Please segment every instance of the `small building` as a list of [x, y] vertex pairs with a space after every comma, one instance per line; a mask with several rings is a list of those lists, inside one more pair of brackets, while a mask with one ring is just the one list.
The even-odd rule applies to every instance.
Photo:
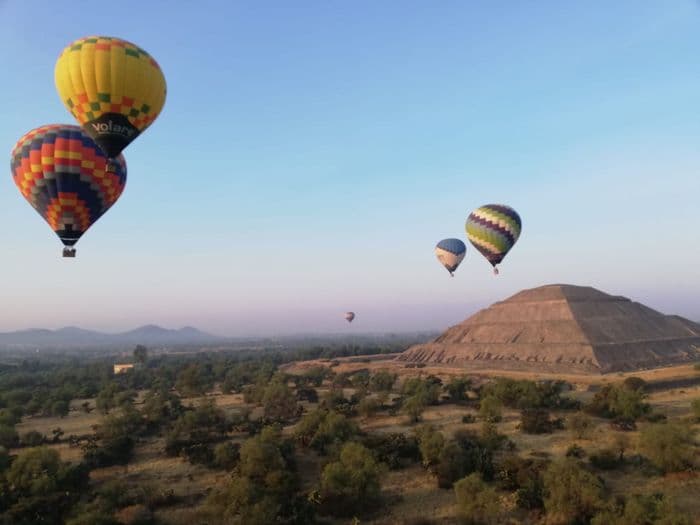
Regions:
[[114, 374], [116, 375], [126, 373], [131, 370], [134, 369], [134, 364], [130, 363], [126, 363], [124, 364], [114, 364]]

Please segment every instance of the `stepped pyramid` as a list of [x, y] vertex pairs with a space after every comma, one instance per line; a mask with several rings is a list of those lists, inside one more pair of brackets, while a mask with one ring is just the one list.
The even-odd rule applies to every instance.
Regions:
[[459, 324], [450, 328], [431, 343], [412, 346], [396, 359], [400, 361], [459, 366], [472, 369], [503, 369], [539, 372], [596, 374], [654, 368], [700, 360], [700, 325], [678, 316], [668, 316], [621, 296], [612, 296], [591, 287], [555, 284], [522, 291], [475, 314]]

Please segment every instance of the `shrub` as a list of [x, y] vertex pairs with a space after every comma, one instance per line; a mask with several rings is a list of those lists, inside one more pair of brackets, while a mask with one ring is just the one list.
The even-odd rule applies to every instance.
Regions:
[[493, 395], [488, 395], [480, 401], [479, 414], [484, 420], [491, 422], [497, 422], [501, 420], [502, 408], [502, 404], [499, 398]]
[[371, 434], [363, 439], [362, 442], [374, 455], [377, 461], [386, 464], [390, 469], [394, 470], [402, 468], [421, 459], [421, 454], [417, 438], [413, 437], [408, 437], [402, 433], [391, 433], [385, 434]]
[[577, 444], [572, 444], [567, 450], [565, 454], [566, 457], [583, 458], [586, 454], [584, 449]]
[[27, 447], [34, 447], [39, 446], [43, 444], [45, 440], [45, 436], [40, 433], [36, 431], [30, 431], [21, 436], [21, 445]]
[[380, 469], [369, 450], [357, 443], [347, 443], [341, 450], [339, 461], [330, 463], [324, 468], [321, 477], [321, 496], [324, 507], [331, 514], [341, 516], [355, 515], [359, 512], [364, 512], [374, 507], [379, 500], [380, 482]]
[[698, 399], [693, 400], [691, 404], [691, 408], [694, 418], [695, 416], [696, 421], [700, 421], [700, 398], [696, 398]]
[[462, 423], [468, 424], [473, 423], [477, 420], [473, 414], [468, 414], [463, 416], [462, 417]]
[[650, 459], [655, 466], [665, 472], [679, 471], [692, 466], [692, 462], [694, 450], [693, 431], [690, 426], [680, 423], [651, 424], [641, 431], [639, 439], [639, 450]]
[[448, 384], [444, 388], [452, 402], [460, 402], [467, 399], [467, 392], [471, 387], [471, 380], [464, 376], [460, 377], [452, 378]]
[[611, 449], [603, 449], [589, 456], [589, 461], [593, 467], [603, 470], [612, 470], [618, 468], [622, 463], [618, 452]]
[[567, 418], [567, 427], [570, 431], [575, 439], [588, 439], [593, 428], [593, 422], [591, 418], [584, 413], [579, 411], [573, 414]]
[[530, 434], [539, 434], [552, 432], [554, 424], [550, 419], [548, 411], [543, 409], [524, 409], [521, 413], [520, 431]]
[[416, 423], [420, 421], [422, 413], [426, 406], [425, 400], [424, 396], [418, 393], [405, 398], [402, 404], [402, 412], [408, 416], [411, 423]]
[[418, 441], [423, 465], [426, 467], [437, 464], [439, 460], [440, 455], [445, 444], [445, 440], [443, 434], [430, 425], [425, 425], [416, 430], [416, 434]]
[[545, 493], [544, 502], [544, 507], [552, 523], [584, 523], [591, 519], [603, 506], [603, 484], [597, 477], [580, 467], [576, 460], [569, 458], [563, 458], [550, 464], [543, 476]]
[[620, 501], [599, 513], [591, 521], [591, 525], [645, 525], [649, 524], [680, 525], [691, 525], [691, 518], [679, 512], [671, 501], [663, 495], [658, 493], [649, 495], [633, 495]]
[[18, 444], [19, 438], [17, 433], [13, 426], [4, 425], [0, 425], [0, 446], [1, 446], [7, 449], [14, 447]]
[[226, 442], [215, 445], [213, 452], [213, 463], [219, 468], [227, 470], [231, 470], [238, 464], [240, 457], [240, 444], [230, 442]]
[[494, 488], [488, 486], [481, 478], [480, 474], [474, 473], [456, 482], [454, 486], [457, 505], [457, 512], [465, 524], [495, 524], [500, 522], [502, 512], [500, 502], [500, 497]]

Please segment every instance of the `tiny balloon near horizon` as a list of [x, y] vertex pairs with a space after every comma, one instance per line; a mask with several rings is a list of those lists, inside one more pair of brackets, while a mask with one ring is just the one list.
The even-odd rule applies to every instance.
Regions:
[[355, 318], [355, 313], [351, 311], [347, 312], [344, 315], [345, 320], [349, 322], [350, 324]]

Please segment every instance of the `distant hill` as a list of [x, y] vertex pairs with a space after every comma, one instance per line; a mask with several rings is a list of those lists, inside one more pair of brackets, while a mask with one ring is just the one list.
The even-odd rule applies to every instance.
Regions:
[[76, 327], [65, 327], [57, 330], [39, 329], [31, 329], [12, 332], [0, 333], [0, 347], [76, 347], [99, 346], [116, 346], [136, 344], [153, 345], [197, 344], [223, 342], [225, 338], [209, 334], [192, 327], [185, 327], [178, 329], [168, 329], [153, 325], [147, 325], [126, 332], [111, 334], [87, 330]]

